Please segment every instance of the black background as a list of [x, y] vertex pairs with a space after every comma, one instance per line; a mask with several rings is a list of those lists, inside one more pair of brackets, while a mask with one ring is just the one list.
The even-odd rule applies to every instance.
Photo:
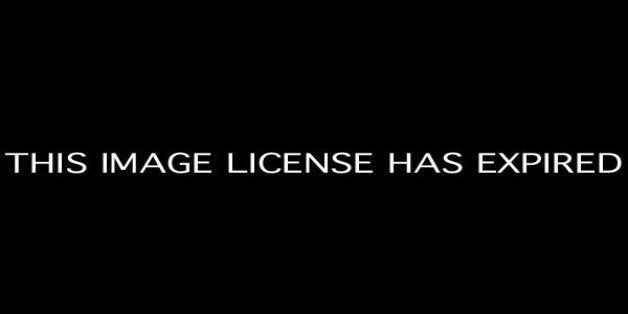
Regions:
[[[585, 11], [479, 8], [334, 10], [242, 7], [237, 9], [130, 10], [49, 11], [33, 7], [5, 23], [3, 45], [3, 98], [0, 146], [3, 151], [64, 152], [212, 152], [219, 157], [229, 151], [376, 152], [379, 172], [374, 175], [326, 176], [103, 176], [93, 172], [83, 176], [14, 176], [3, 170], [2, 215], [5, 253], [12, 296], [29, 296], [36, 290], [56, 304], [79, 299], [106, 305], [119, 300], [140, 300], [142, 304], [185, 306], [195, 299], [212, 306], [215, 299], [237, 306], [286, 305], [295, 301], [302, 307], [323, 306], [330, 301], [345, 301], [345, 307], [423, 305], [426, 299], [445, 307], [506, 304], [517, 307], [553, 300], [557, 306], [590, 304], [599, 307], [598, 295], [610, 300], [617, 294], [612, 285], [623, 279], [621, 245], [625, 240], [624, 215], [625, 170], [616, 175], [482, 176], [473, 173], [474, 154], [481, 151], [512, 152], [615, 152], [625, 157], [624, 93], [625, 69], [622, 23], [608, 12]], [[454, 176], [392, 176], [384, 174], [386, 153], [456, 151], [465, 155], [465, 173]]]

